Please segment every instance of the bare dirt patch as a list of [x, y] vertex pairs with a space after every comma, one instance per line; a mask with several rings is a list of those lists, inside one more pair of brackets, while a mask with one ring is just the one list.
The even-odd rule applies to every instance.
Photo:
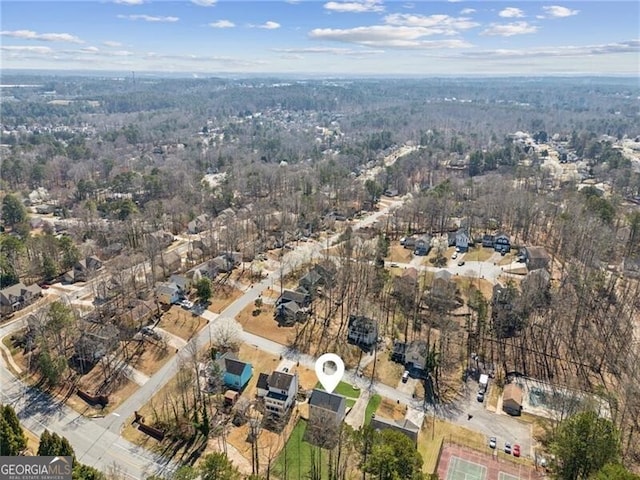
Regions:
[[389, 249], [389, 254], [386, 260], [391, 262], [404, 263], [408, 263], [413, 259], [413, 254], [411, 249], [406, 249], [401, 245], [393, 241]]
[[387, 398], [383, 398], [375, 414], [390, 419], [396, 420], [400, 420], [404, 419], [406, 414], [407, 408], [404, 404], [400, 404]]
[[163, 344], [147, 341], [145, 341], [138, 346], [134, 351], [131, 358], [128, 363], [132, 367], [148, 376], [151, 376], [159, 370], [171, 357], [175, 350]]
[[207, 321], [201, 317], [193, 314], [179, 307], [174, 305], [163, 315], [158, 325], [162, 329], [187, 341], [189, 340], [207, 324]]

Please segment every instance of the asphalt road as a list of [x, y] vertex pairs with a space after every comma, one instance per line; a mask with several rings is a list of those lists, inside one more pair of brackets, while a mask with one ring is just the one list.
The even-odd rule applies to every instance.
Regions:
[[164, 458], [132, 444], [121, 437], [118, 432], [112, 432], [105, 429], [94, 420], [84, 417], [37, 388], [27, 387], [2, 365], [0, 365], [0, 403], [13, 405], [23, 426], [38, 436], [46, 429], [64, 436], [70, 441], [80, 462], [93, 466], [103, 471], [107, 471], [115, 466], [124, 477], [138, 479], [145, 478], [152, 474], [163, 474], [176, 468]]

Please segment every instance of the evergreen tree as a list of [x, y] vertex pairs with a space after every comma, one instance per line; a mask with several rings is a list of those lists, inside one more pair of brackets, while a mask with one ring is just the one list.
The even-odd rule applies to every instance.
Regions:
[[199, 469], [202, 480], [241, 480], [241, 475], [237, 469], [229, 460], [225, 454], [221, 453], [211, 453], [204, 457], [199, 467]]
[[14, 410], [10, 405], [0, 406], [0, 455], [9, 456], [16, 456], [26, 449], [27, 443], [25, 435]]

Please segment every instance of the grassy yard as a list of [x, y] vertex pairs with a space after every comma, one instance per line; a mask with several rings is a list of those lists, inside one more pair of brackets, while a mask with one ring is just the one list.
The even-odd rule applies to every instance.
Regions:
[[373, 414], [377, 411], [382, 399], [381, 395], [375, 394], [369, 399], [365, 412], [365, 425], [368, 425], [370, 422]]
[[237, 288], [226, 285], [218, 286], [219, 285], [214, 285], [212, 298], [210, 300], [208, 310], [215, 313], [220, 313], [232, 303], [243, 295], [243, 292]]
[[[303, 440], [307, 422], [301, 419], [297, 424], [291, 434], [284, 448], [278, 457], [275, 464], [273, 472], [280, 480], [295, 480], [308, 477], [311, 467], [311, 460], [312, 448], [315, 452], [315, 447]], [[328, 478], [328, 452], [320, 450], [322, 457], [322, 479]], [[287, 467], [285, 476], [285, 463]]]
[[[375, 368], [375, 379], [383, 384], [396, 388], [404, 370], [404, 366], [392, 361], [389, 356], [389, 352], [385, 347], [385, 350], [378, 353]], [[372, 362], [366, 366], [364, 370], [364, 376], [370, 378], [373, 371], [374, 362]]]
[[190, 339], [206, 325], [207, 321], [201, 317], [193, 314], [179, 307], [174, 305], [162, 316], [158, 326], [166, 331], [187, 341]]
[[495, 253], [493, 249], [485, 248], [475, 248], [470, 250], [464, 254], [464, 261], [486, 261]]
[[423, 469], [424, 473], [434, 473], [437, 466], [437, 459], [441, 444], [445, 440], [470, 447], [481, 451], [486, 448], [486, 439], [483, 434], [465, 428], [439, 419], [435, 419], [430, 416], [426, 418], [418, 439], [418, 450], [421, 454], [424, 460]]
[[[351, 385], [344, 382], [340, 382], [336, 388], [333, 393], [339, 394], [347, 398], [352, 398], [357, 399], [360, 395], [360, 390], [355, 388]], [[325, 390], [324, 389], [319, 381], [314, 388], [321, 390]]]
[[387, 261], [399, 263], [408, 263], [412, 260], [413, 256], [413, 249], [405, 249], [402, 245], [396, 244], [391, 244], [389, 251], [389, 255], [386, 259]]

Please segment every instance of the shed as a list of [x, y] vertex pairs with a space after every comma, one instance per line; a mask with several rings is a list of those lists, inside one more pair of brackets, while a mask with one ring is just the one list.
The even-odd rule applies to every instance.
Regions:
[[503, 403], [502, 410], [511, 415], [518, 416], [520, 415], [522, 410], [523, 394], [522, 388], [514, 383], [506, 385], [503, 392]]

